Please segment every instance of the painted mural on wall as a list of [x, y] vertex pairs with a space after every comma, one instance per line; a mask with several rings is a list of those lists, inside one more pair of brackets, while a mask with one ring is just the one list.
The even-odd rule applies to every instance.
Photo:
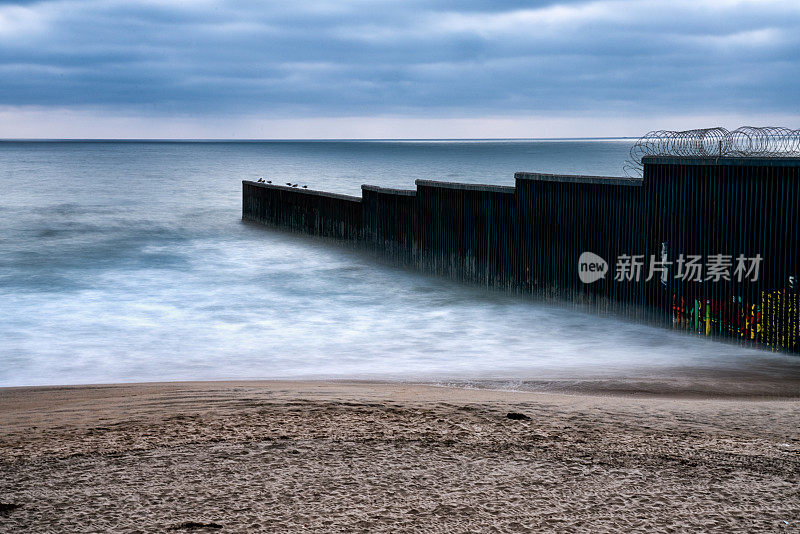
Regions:
[[755, 342], [762, 346], [778, 350], [797, 350], [800, 346], [800, 292], [784, 289], [771, 291], [762, 291], [759, 302], [748, 302], [739, 297], [733, 297], [729, 302], [711, 299], [699, 299], [672, 294], [672, 319], [674, 328], [693, 332], [702, 335], [720, 335]]

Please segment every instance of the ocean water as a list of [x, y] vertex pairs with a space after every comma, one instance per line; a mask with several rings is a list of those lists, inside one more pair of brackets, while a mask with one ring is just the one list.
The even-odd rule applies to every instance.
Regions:
[[368, 255], [310, 238], [241, 222], [241, 180], [261, 178], [304, 184], [312, 188], [359, 195], [361, 183], [412, 188], [416, 178], [512, 185], [515, 170], [619, 176], [631, 142], [618, 140], [561, 141], [227, 142], [0, 142], [0, 386], [207, 379], [282, 378], [369, 378], [431, 381], [441, 383], [490, 383], [503, 387], [557, 378], [651, 376], [677, 368], [714, 373], [756, 372], [761, 376], [800, 376], [797, 357], [771, 354], [614, 319], [549, 306], [505, 294], [464, 286], [381, 264]]

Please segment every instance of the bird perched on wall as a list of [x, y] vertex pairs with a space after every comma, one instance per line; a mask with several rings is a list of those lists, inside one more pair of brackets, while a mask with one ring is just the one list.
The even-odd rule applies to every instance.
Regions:
[[293, 184], [292, 186], [293, 188], [297, 188], [298, 186], [298, 184]]
[[270, 180], [265, 183], [267, 183], [271, 184], [273, 182]]
[[261, 183], [264, 182], [263, 178], [259, 178], [257, 181], [257, 183]]
[[287, 186], [291, 186], [292, 184], [289, 182], [286, 183]]
[[307, 188], [307, 185], [303, 185], [302, 188]]

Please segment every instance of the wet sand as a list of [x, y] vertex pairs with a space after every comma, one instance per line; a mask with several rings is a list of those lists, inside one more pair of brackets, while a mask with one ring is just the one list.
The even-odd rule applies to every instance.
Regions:
[[[509, 532], [700, 531], [741, 532], [800, 531], [800, 401], [796, 395], [770, 398], [633, 395], [575, 395], [448, 388], [394, 383], [352, 382], [264, 382], [183, 383], [0, 389], [0, 532]], [[520, 412], [531, 419], [509, 420], [507, 412]]]

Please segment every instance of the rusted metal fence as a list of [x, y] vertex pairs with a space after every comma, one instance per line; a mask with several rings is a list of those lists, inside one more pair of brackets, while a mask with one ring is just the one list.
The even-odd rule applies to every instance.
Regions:
[[416, 266], [419, 250], [418, 235], [416, 191], [392, 189], [369, 185], [362, 185], [362, 196], [363, 243], [369, 249], [403, 266]]
[[[769, 158], [700, 158], [644, 157], [644, 172], [647, 239], [648, 254], [666, 253], [673, 265], [666, 279], [647, 282], [647, 304], [662, 321], [676, 328], [706, 335], [745, 340], [768, 348], [800, 351], [800, 288], [798, 282], [800, 265], [800, 160]], [[687, 275], [686, 263], [689, 257], [701, 257], [709, 265], [709, 258], [721, 268], [716, 274], [707, 270], [701, 276]]]
[[466, 184], [417, 180], [417, 195], [419, 238], [419, 266], [422, 270], [459, 280], [488, 286], [509, 288], [513, 286], [516, 268], [512, 257], [515, 247], [515, 204], [513, 187]]
[[[624, 311], [636, 317], [640, 314], [644, 289], [635, 284], [615, 281], [612, 271], [614, 258], [624, 254], [644, 254], [642, 195], [642, 180], [634, 178], [618, 178], [587, 176], [571, 176], [530, 173], [516, 173], [517, 225], [519, 231], [519, 284], [522, 291], [531, 293], [540, 298], [592, 305], [603, 311]], [[581, 282], [579, 259], [585, 251], [603, 258], [609, 264], [606, 276], [590, 283]]]
[[243, 219], [323, 237], [329, 237], [349, 240], [355, 242], [361, 240], [362, 230], [362, 198], [284, 186], [243, 181]]
[[642, 179], [517, 173], [515, 187], [463, 184], [418, 180], [416, 192], [363, 185], [361, 198], [248, 182], [243, 183], [243, 218], [310, 234], [356, 242], [397, 263], [455, 279], [613, 313], [706, 336], [727, 338], [775, 350], [800, 351], [800, 158], [716, 158], [644, 156]]

